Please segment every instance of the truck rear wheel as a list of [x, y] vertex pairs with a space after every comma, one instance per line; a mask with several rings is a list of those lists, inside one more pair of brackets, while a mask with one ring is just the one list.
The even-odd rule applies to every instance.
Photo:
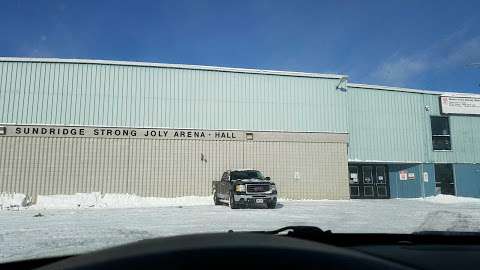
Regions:
[[233, 209], [238, 209], [238, 205], [235, 202], [234, 197], [231, 193], [229, 197], [230, 201], [229, 199], [230, 208]]

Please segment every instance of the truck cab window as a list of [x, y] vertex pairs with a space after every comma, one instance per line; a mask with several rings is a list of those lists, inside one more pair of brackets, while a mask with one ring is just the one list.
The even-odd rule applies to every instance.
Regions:
[[247, 170], [243, 171], [233, 171], [231, 172], [231, 176], [232, 180], [247, 179], [262, 179], [263, 181], [264, 177], [263, 174], [261, 172], [253, 170]]

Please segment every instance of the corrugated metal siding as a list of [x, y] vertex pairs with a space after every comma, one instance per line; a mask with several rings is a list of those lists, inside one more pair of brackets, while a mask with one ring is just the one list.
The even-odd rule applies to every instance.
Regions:
[[347, 132], [345, 93], [335, 89], [340, 80], [330, 79], [241, 73], [152, 67], [90, 64], [9, 62], [0, 62], [0, 122], [23, 124], [52, 124], [187, 128], [263, 130], [314, 131]]
[[[349, 88], [348, 96], [349, 159], [357, 161], [387, 161], [409, 163], [413, 162], [434, 163], [440, 162], [449, 163], [473, 163], [480, 162], [480, 116], [450, 116], [450, 121], [453, 151], [433, 151], [431, 137], [430, 116], [440, 115], [439, 99], [438, 95], [399, 92], [376, 89]], [[429, 111], [425, 110], [425, 106], [429, 106]]]
[[[281, 197], [285, 198], [306, 199], [348, 199], [346, 148], [346, 143], [270, 142], [179, 140], [122, 139], [88, 138], [0, 137], [0, 147], [4, 156], [0, 160], [0, 191], [5, 192], [15, 192], [24, 193], [32, 196], [52, 194], [69, 194], [79, 192], [132, 193], [143, 196], [172, 197], [190, 195], [211, 195], [211, 182], [220, 178], [222, 172], [229, 169], [247, 167], [262, 170], [277, 183]], [[295, 172], [299, 173], [301, 179], [294, 179]], [[201, 153], [206, 158], [206, 162], [201, 160]]]
[[458, 196], [471, 197], [475, 197], [480, 198], [480, 164], [454, 164], [454, 172], [456, 188], [456, 195]]
[[421, 94], [408, 94], [397, 92], [354, 88], [349, 90], [348, 95], [349, 155], [349, 159], [362, 161], [366, 160], [393, 161], [420, 161], [424, 158], [426, 149], [424, 146], [427, 143], [425, 133], [427, 128], [426, 115]]
[[[423, 164], [423, 172], [427, 172], [428, 176], [428, 182], [423, 182], [424, 188], [425, 197], [426, 196], [432, 196], [436, 195], [436, 184], [435, 182], [436, 180], [434, 164]], [[422, 180], [423, 181], [423, 177]]]
[[[389, 171], [389, 175], [391, 195], [392, 198], [409, 198], [433, 196], [435, 195], [435, 172], [433, 164], [388, 164]], [[403, 170], [415, 174], [415, 179], [404, 180], [400, 180], [399, 172]], [[423, 174], [424, 172], [428, 173], [428, 182], [423, 182]]]
[[[389, 176], [391, 192], [391, 197], [402, 198], [413, 198], [422, 196], [421, 177], [420, 165], [404, 164], [389, 164]], [[404, 170], [415, 174], [415, 179], [407, 180], [400, 180], [399, 175], [399, 171]]]

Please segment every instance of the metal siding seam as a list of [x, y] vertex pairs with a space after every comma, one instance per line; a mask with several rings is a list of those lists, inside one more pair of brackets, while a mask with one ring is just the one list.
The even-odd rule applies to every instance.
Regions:
[[4, 144], [7, 147], [8, 151], [8, 159], [6, 160], [4, 168], [6, 168], [5, 181], [4, 185], [6, 190], [10, 192], [12, 192], [13, 189], [12, 184], [15, 182], [12, 179], [14, 174], [13, 169], [14, 169], [12, 165], [14, 156], [13, 155], [14, 151], [13, 146], [16, 145], [16, 139], [18, 138], [6, 138], [4, 139], [8, 141]]
[[101, 108], [101, 118], [102, 123], [107, 124], [108, 122], [108, 114], [110, 109], [108, 105], [110, 99], [109, 97], [110, 93], [108, 91], [107, 85], [109, 81], [107, 74], [107, 68], [106, 66], [102, 66], [101, 79], [101, 85], [100, 94], [102, 98], [102, 103], [100, 104]]
[[[172, 183], [172, 194], [170, 194], [170, 197], [175, 197], [178, 191], [178, 181], [182, 179], [183, 171], [182, 172], [183, 167], [183, 163], [182, 156], [183, 155], [182, 151], [183, 141], [177, 140], [179, 141], [175, 141], [176, 143], [176, 153], [177, 151], [175, 166], [174, 168], [176, 177], [173, 178]], [[178, 83], [177, 86], [178, 88]]]
[[26, 122], [33, 122], [32, 119], [32, 113], [29, 111], [33, 104], [31, 104], [31, 97], [34, 92], [34, 87], [32, 87], [32, 77], [35, 73], [32, 71], [35, 66], [35, 64], [30, 64], [29, 67], [28, 78], [28, 82], [25, 88], [26, 94], [26, 106], [23, 108], [25, 117], [24, 117]]
[[156, 104], [155, 90], [154, 83], [154, 70], [152, 69], [148, 69], [148, 83], [149, 93], [148, 97], [149, 105], [148, 116], [149, 114], [149, 119], [148, 123], [150, 127], [159, 126], [158, 124], [155, 124], [156, 122], [154, 118], [155, 115], [155, 119], [157, 115], [155, 109], [157, 105]]
[[135, 164], [133, 168], [135, 173], [131, 175], [131, 179], [135, 184], [134, 194], [138, 194], [141, 192], [141, 188], [143, 176], [144, 175], [143, 168], [143, 159], [140, 154], [141, 153], [145, 151], [144, 144], [143, 146], [142, 140], [135, 140], [135, 146], [134, 150], [135, 154]]
[[52, 146], [48, 148], [47, 160], [49, 160], [49, 166], [44, 179], [44, 194], [42, 195], [49, 195], [50, 193], [51, 185], [52, 173], [53, 171], [53, 174], [56, 169], [55, 165], [56, 163], [55, 153], [56, 149], [56, 145], [57, 141], [56, 140], [52, 140], [48, 138], [45, 138], [45, 142], [46, 141]]
[[14, 190], [19, 191], [28, 190], [29, 180], [30, 180], [28, 177], [28, 173], [30, 173], [31, 167], [29, 166], [25, 169], [22, 167], [25, 165], [30, 165], [29, 162], [29, 155], [28, 150], [30, 149], [28, 140], [21, 142], [21, 150], [20, 148], [18, 159], [16, 164], [13, 165], [17, 167], [17, 173], [16, 182], [18, 182], [17, 188]]
[[31, 159], [30, 166], [34, 168], [34, 170], [28, 170], [28, 174], [29, 184], [27, 191], [28, 192], [25, 192], [26, 195], [31, 194], [35, 194], [36, 190], [35, 189], [35, 184], [38, 180], [38, 179], [37, 175], [40, 168], [40, 164], [38, 158], [39, 149], [38, 144], [38, 139], [36, 138], [32, 138], [31, 142], [32, 146], [30, 148], [31, 151], [30, 156]]
[[159, 141], [155, 141], [154, 145], [152, 148], [151, 154], [152, 166], [152, 170], [151, 174], [152, 176], [151, 181], [153, 185], [151, 188], [151, 190], [150, 194], [153, 196], [159, 196], [158, 194], [158, 190], [161, 183], [160, 184], [158, 173], [159, 164], [158, 159], [158, 155]]
[[85, 138], [81, 147], [82, 157], [82, 162], [83, 166], [82, 171], [82, 177], [87, 178], [85, 179], [90, 179], [90, 184], [93, 190], [100, 192], [99, 188], [97, 186], [97, 182], [95, 177], [94, 176], [94, 170], [92, 167], [94, 151], [92, 145], [92, 139], [90, 138]]
[[90, 69], [92, 82], [92, 87], [88, 90], [91, 92], [91, 96], [90, 100], [94, 102], [90, 102], [90, 112], [92, 112], [88, 123], [90, 125], [96, 123], [98, 123], [97, 116], [97, 111], [96, 111], [98, 106], [97, 103], [99, 99], [97, 95], [98, 90], [97, 89], [97, 74], [98, 66], [95, 65]]
[[86, 66], [80, 66], [81, 71], [82, 70], [81, 74], [82, 88], [82, 92], [85, 98], [83, 106], [79, 107], [82, 112], [81, 117], [80, 115], [79, 122], [83, 125], [85, 125], [90, 121], [88, 120], [91, 116], [91, 106], [90, 108], [91, 102], [91, 94], [92, 82], [90, 74], [91, 73], [91, 69]]
[[[132, 181], [132, 188], [133, 194], [137, 194], [139, 190], [139, 176], [142, 177], [141, 172], [140, 174], [138, 170], [139, 168], [140, 159], [138, 155], [139, 143], [137, 140], [132, 140], [131, 142], [133, 145], [132, 151], [133, 151], [132, 155], [134, 158], [133, 166], [131, 167], [132, 173], [130, 174], [130, 178], [132, 178], [128, 180]], [[137, 85], [137, 80], [136, 83]]]
[[80, 120], [81, 110], [80, 111], [83, 96], [82, 95], [82, 83], [79, 79], [79, 75], [81, 74], [81, 70], [79, 66], [74, 64], [73, 68], [74, 72], [72, 79], [72, 81], [71, 88], [73, 92], [71, 96], [70, 102], [73, 106], [74, 107], [69, 110], [70, 114], [69, 115], [70, 123], [73, 123], [80, 124]]
[[99, 192], [103, 192], [103, 191], [99, 182], [98, 179], [96, 172], [97, 163], [95, 161], [96, 154], [98, 149], [95, 147], [96, 141], [92, 138], [86, 138], [88, 147], [85, 148], [88, 150], [88, 156], [87, 154], [88, 162], [87, 178], [93, 179], [93, 188]]
[[173, 193], [174, 185], [172, 178], [173, 180], [174, 173], [175, 171], [174, 164], [177, 164], [177, 146], [175, 141], [170, 141], [169, 139], [168, 143], [168, 147], [169, 151], [166, 153], [171, 153], [170, 158], [167, 159], [168, 165], [168, 170], [166, 196], [168, 197], [172, 197]]
[[121, 193], [127, 193], [127, 189], [125, 187], [125, 177], [129, 177], [125, 173], [126, 162], [124, 161], [129, 157], [123, 154], [127, 148], [127, 152], [128, 150], [129, 139], [122, 139], [118, 140], [112, 140], [111, 147], [111, 158], [113, 165], [111, 169], [111, 174], [112, 176], [110, 180], [112, 184], [118, 187], [117, 190]]
[[60, 138], [58, 139], [59, 147], [59, 151], [60, 152], [56, 153], [59, 160], [60, 165], [59, 170], [60, 173], [55, 176], [53, 183], [54, 188], [53, 190], [53, 194], [64, 194], [65, 184], [65, 180], [70, 181], [66, 179], [70, 176], [68, 174], [70, 170], [66, 170], [68, 159], [68, 152], [71, 151], [69, 143], [67, 138]]
[[22, 65], [22, 67], [20, 75], [21, 78], [20, 83], [18, 90], [18, 98], [16, 111], [17, 119], [21, 119], [22, 122], [26, 120], [25, 117], [24, 112], [26, 97], [25, 99], [26, 93], [26, 87], [27, 69], [29, 65]]
[[8, 118], [8, 122], [14, 122], [15, 116], [15, 108], [14, 104], [16, 103], [17, 81], [18, 83], [17, 76], [19, 72], [17, 71], [18, 67], [18, 63], [15, 63], [15, 67], [11, 74], [12, 74], [12, 77], [13, 87], [10, 87], [11, 91], [13, 89], [11, 97], [9, 103], [13, 106], [9, 106], [9, 112], [10, 117]]
[[58, 89], [57, 85], [59, 81], [57, 77], [58, 75], [56, 70], [58, 66], [56, 65], [54, 66], [53, 66], [51, 74], [52, 74], [52, 77], [48, 79], [52, 80], [51, 81], [51, 102], [50, 107], [54, 108], [50, 113], [49, 118], [49, 122], [56, 123], [58, 123], [57, 113], [58, 111], [57, 101]]
[[48, 91], [46, 86], [47, 84], [47, 74], [48, 76], [47, 68], [45, 64], [40, 63], [39, 66], [39, 75], [38, 86], [36, 90], [37, 96], [37, 106], [35, 111], [35, 123], [46, 123], [46, 114], [47, 114], [46, 110], [42, 110], [42, 108], [49, 108], [47, 107], [48, 95]]
[[70, 110], [68, 102], [68, 96], [71, 96], [70, 89], [68, 89], [68, 81], [66, 82], [65, 78], [66, 76], [68, 80], [69, 72], [69, 70], [71, 65], [62, 65], [60, 71], [61, 69], [61, 85], [59, 90], [61, 99], [60, 104], [60, 111], [59, 113], [60, 123], [65, 124], [63, 123], [68, 123], [66, 119], [67, 110]]
[[66, 138], [60, 138], [57, 140], [58, 146], [58, 151], [55, 153], [58, 160], [59, 160], [58, 165], [59, 163], [58, 171], [52, 179], [53, 190], [52, 194], [61, 194], [64, 183], [63, 179], [67, 178], [68, 176], [69, 175], [65, 175], [68, 170], [65, 169], [66, 165], [65, 164], [68, 158], [66, 154], [70, 149], [68, 149], [69, 147], [68, 142]]
[[151, 180], [150, 169], [151, 171], [151, 159], [149, 158], [152, 150], [152, 146], [151, 144], [155, 141], [146, 140], [142, 140], [142, 143], [145, 150], [142, 155], [143, 159], [143, 169], [145, 170], [141, 173], [143, 174], [142, 181], [142, 189], [141, 189], [143, 196], [149, 196], [149, 191], [150, 191], [149, 187], [149, 183]]
[[5, 78], [6, 74], [5, 69], [5, 64], [1, 63], [0, 64], [0, 110], [0, 121], [5, 122], [6, 122], [6, 118], [5, 120], [4, 118], [6, 111], [6, 102], [7, 92], [5, 84]]
[[126, 101], [126, 109], [129, 113], [127, 115], [127, 124], [130, 125], [136, 124], [135, 123], [134, 117], [135, 119], [135, 105], [133, 91], [134, 87], [133, 76], [133, 67], [128, 67], [128, 72], [126, 77], [127, 79], [127, 88], [128, 98]]
[[125, 186], [125, 177], [129, 178], [131, 177], [127, 169], [125, 176], [125, 167], [129, 167], [125, 163], [125, 159], [130, 157], [129, 153], [124, 154], [124, 151], [128, 151], [129, 146], [128, 139], [121, 139], [117, 140], [113, 139], [109, 139], [106, 142], [108, 146], [107, 156], [106, 158], [109, 162], [109, 166], [110, 168], [108, 172], [109, 176], [108, 181], [110, 187], [110, 192], [119, 193], [129, 193]]
[[12, 82], [14, 81], [12, 77], [13, 77], [13, 66], [17, 64], [15, 63], [11, 63], [13, 64], [8, 63], [10, 64], [7, 64], [7, 74], [6, 78], [9, 77], [11, 78], [5, 80], [9, 82], [8, 83], [9, 86], [5, 89], [8, 94], [8, 100], [6, 103], [6, 122], [12, 122], [13, 118], [9, 117], [12, 112], [12, 107], [11, 109], [12, 101], [12, 96], [14, 93], [14, 91], [12, 91]]
[[123, 124], [121, 112], [122, 112], [121, 106], [122, 94], [120, 83], [120, 75], [119, 77], [120, 69], [116, 67], [111, 71], [113, 71], [112, 84], [112, 96], [113, 103], [112, 107], [113, 107], [112, 111], [111, 122], [117, 123], [119, 124]]
[[85, 141], [87, 141], [83, 138], [77, 140], [73, 138], [72, 138], [72, 143], [74, 146], [74, 152], [75, 154], [70, 166], [74, 166], [75, 168], [74, 174], [75, 178], [75, 180], [71, 182], [68, 189], [73, 191], [72, 187], [74, 183], [80, 181], [84, 181], [88, 182], [88, 191], [90, 192], [95, 191], [93, 188], [92, 183], [92, 179], [86, 177], [85, 173], [85, 167], [88, 165], [84, 162], [85, 152], [85, 146], [86, 148]]
[[162, 152], [163, 154], [161, 155], [162, 159], [162, 168], [163, 168], [161, 172], [162, 189], [160, 194], [161, 196], [165, 196], [167, 188], [167, 182], [169, 169], [168, 164], [167, 153], [171, 153], [169, 151], [168, 145], [168, 141], [162, 141]]
[[[79, 181], [86, 182], [91, 179], [85, 179], [81, 173], [81, 170], [84, 165], [82, 162], [81, 158], [84, 154], [79, 151], [79, 147], [81, 146], [83, 139], [67, 138], [69, 142], [69, 146], [70, 150], [69, 152], [70, 156], [68, 160], [67, 167], [68, 171], [70, 172], [69, 179], [65, 179], [68, 184], [66, 190], [70, 193], [75, 192], [72, 188], [73, 182], [77, 182]], [[84, 192], [92, 192], [90, 185], [89, 184]]]
[[146, 150], [144, 154], [142, 156], [147, 160], [144, 160], [143, 164], [144, 174], [143, 172], [142, 186], [143, 184], [142, 190], [143, 196], [150, 196], [150, 183], [152, 180], [152, 175], [151, 171], [152, 167], [151, 165], [152, 161], [151, 155], [152, 153], [152, 149], [154, 141], [146, 140], [142, 141], [142, 142], [145, 146]]
[[25, 181], [21, 181], [20, 179], [24, 178], [23, 172], [25, 171], [21, 169], [19, 165], [21, 163], [20, 161], [23, 157], [24, 148], [25, 148], [24, 142], [17, 142], [20, 146], [18, 150], [15, 155], [15, 159], [13, 164], [11, 165], [12, 167], [13, 165], [15, 174], [12, 178], [13, 180], [13, 190], [24, 190], [25, 186]]
[[12, 165], [16, 162], [14, 161], [15, 157], [15, 154], [19, 154], [18, 153], [14, 148], [15, 145], [18, 145], [17, 138], [8, 138], [7, 145], [7, 146], [9, 150], [9, 158], [7, 164], [7, 178], [6, 183], [9, 183], [6, 185], [8, 191], [12, 192], [15, 190], [15, 186], [13, 186], [15, 182], [16, 181], [12, 178], [15, 176], [15, 170], [16, 168]]
[[53, 89], [52, 84], [52, 78], [51, 80], [52, 74], [52, 69], [47, 66], [47, 64], [44, 64], [46, 76], [45, 77], [45, 87], [44, 91], [45, 91], [47, 95], [45, 98], [45, 108], [52, 108], [49, 110], [44, 110], [43, 117], [43, 123], [53, 123], [52, 118], [53, 109], [51, 103]]
[[[0, 190], [3, 191], [8, 191], [6, 188], [6, 180], [8, 177], [6, 176], [8, 168], [7, 169], [6, 163], [9, 157], [9, 152], [10, 152], [8, 147], [6, 147], [8, 140], [7, 138], [0, 138], [0, 143], [1, 149], [4, 149], [4, 155], [2, 159], [0, 159], [0, 168], [2, 168], [2, 170], [0, 170]], [[0, 88], [2, 80], [0, 76], [0, 78]], [[0, 67], [1, 69], [1, 64]]]
[[104, 179], [104, 175], [102, 169], [104, 166], [105, 160], [106, 159], [102, 158], [102, 155], [105, 151], [104, 147], [105, 149], [106, 141], [103, 139], [101, 139], [95, 142], [95, 148], [97, 149], [95, 157], [96, 163], [95, 161], [96, 167], [97, 181], [101, 184], [103, 192], [108, 192], [111, 187], [113, 191], [114, 186], [111, 186], [111, 183], [106, 182]]

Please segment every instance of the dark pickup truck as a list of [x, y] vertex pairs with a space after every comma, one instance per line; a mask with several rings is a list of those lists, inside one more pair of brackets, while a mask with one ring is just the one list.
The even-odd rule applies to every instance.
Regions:
[[275, 183], [271, 182], [269, 177], [264, 177], [260, 171], [254, 170], [230, 170], [224, 172], [220, 181], [212, 181], [212, 187], [213, 197], [215, 205], [219, 205], [223, 203], [228, 203], [232, 209], [243, 208], [257, 206], [266, 206], [269, 208], [275, 208], [277, 201], [277, 191]]

